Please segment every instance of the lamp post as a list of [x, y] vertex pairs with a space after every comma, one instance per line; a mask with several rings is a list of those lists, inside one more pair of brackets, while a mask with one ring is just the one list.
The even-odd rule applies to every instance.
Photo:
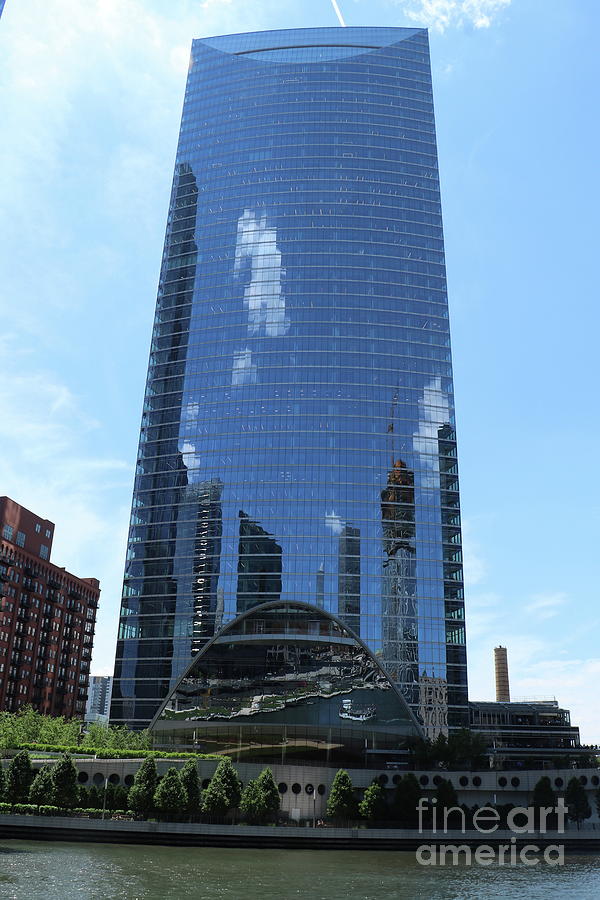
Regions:
[[107, 793], [108, 779], [108, 775], [105, 775], [104, 786], [103, 806], [102, 813], [102, 820], [106, 819], [105, 818], [106, 805]]

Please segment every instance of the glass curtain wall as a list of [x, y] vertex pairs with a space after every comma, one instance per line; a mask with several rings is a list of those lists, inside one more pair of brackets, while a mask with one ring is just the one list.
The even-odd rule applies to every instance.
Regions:
[[141, 727], [148, 724], [194, 656], [218, 628], [262, 602], [307, 602], [335, 615], [372, 650], [430, 735], [468, 723], [460, 519], [449, 327], [435, 130], [427, 32], [419, 29], [323, 28], [236, 35], [194, 41], [177, 155], [145, 397], [119, 630], [111, 720]]

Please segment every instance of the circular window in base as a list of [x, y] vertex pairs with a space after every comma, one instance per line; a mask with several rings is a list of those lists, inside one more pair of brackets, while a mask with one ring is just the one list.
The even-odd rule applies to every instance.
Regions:
[[131, 787], [133, 785], [134, 781], [134, 776], [130, 774], [129, 774], [124, 777], [124, 783], [127, 787]]
[[287, 792], [288, 788], [287, 784], [281, 781], [278, 785], [278, 789], [279, 793], [283, 795]]
[[301, 785], [298, 783], [294, 783], [292, 786], [292, 792], [295, 794], [299, 794], [301, 791]]
[[498, 778], [498, 783], [500, 787], [506, 787], [507, 783], [507, 778], [503, 776], [502, 776]]
[[318, 794], [322, 796], [326, 793], [326, 786], [323, 784], [319, 784], [317, 790]]
[[305, 790], [306, 794], [311, 795], [315, 794], [314, 793], [314, 786], [310, 783], [305, 786]]
[[89, 776], [87, 772], [81, 771], [78, 774], [78, 779], [79, 783], [85, 783], [89, 780]]
[[476, 788], [477, 787], [481, 786], [481, 779], [479, 776], [475, 776], [473, 779], [473, 784]]

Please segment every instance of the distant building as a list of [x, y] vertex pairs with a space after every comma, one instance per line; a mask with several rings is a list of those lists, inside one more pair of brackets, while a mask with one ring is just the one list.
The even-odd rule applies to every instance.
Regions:
[[589, 750], [580, 746], [579, 728], [571, 724], [569, 710], [560, 708], [556, 700], [512, 702], [471, 701], [469, 705], [471, 729], [484, 735], [488, 740], [488, 750], [495, 759], [497, 767], [504, 768], [524, 767], [529, 768], [543, 767], [551, 763], [557, 765], [563, 759], [575, 760], [579, 756], [589, 754]]
[[111, 676], [91, 676], [89, 682], [88, 699], [85, 714], [85, 722], [108, 722], [113, 680]]
[[0, 499], [0, 710], [14, 711], [28, 704], [44, 714], [83, 718], [86, 706], [91, 655], [100, 588], [96, 578], [80, 578], [49, 562], [55, 525], [3, 495]]

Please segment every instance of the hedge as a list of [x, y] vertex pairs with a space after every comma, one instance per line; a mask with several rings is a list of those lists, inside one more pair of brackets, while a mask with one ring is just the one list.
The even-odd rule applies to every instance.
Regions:
[[105, 748], [84, 748], [76, 746], [29, 743], [23, 743], [17, 748], [10, 749], [22, 749], [30, 751], [63, 753], [67, 752], [73, 755], [94, 757], [101, 759], [141, 759], [152, 757], [159, 759], [221, 759], [217, 754], [202, 754], [187, 752], [165, 752], [154, 750], [129, 750]]
[[112, 810], [77, 808], [68, 811], [52, 805], [42, 805], [38, 806], [34, 804], [20, 804], [0, 803], [0, 815], [8, 815], [12, 814], [31, 815], [52, 816], [85, 817], [93, 819], [100, 819], [104, 816], [105, 819], [110, 819], [116, 816], [121, 817], [125, 816], [132, 819], [135, 818], [135, 813], [130, 810], [126, 811], [118, 810]]

